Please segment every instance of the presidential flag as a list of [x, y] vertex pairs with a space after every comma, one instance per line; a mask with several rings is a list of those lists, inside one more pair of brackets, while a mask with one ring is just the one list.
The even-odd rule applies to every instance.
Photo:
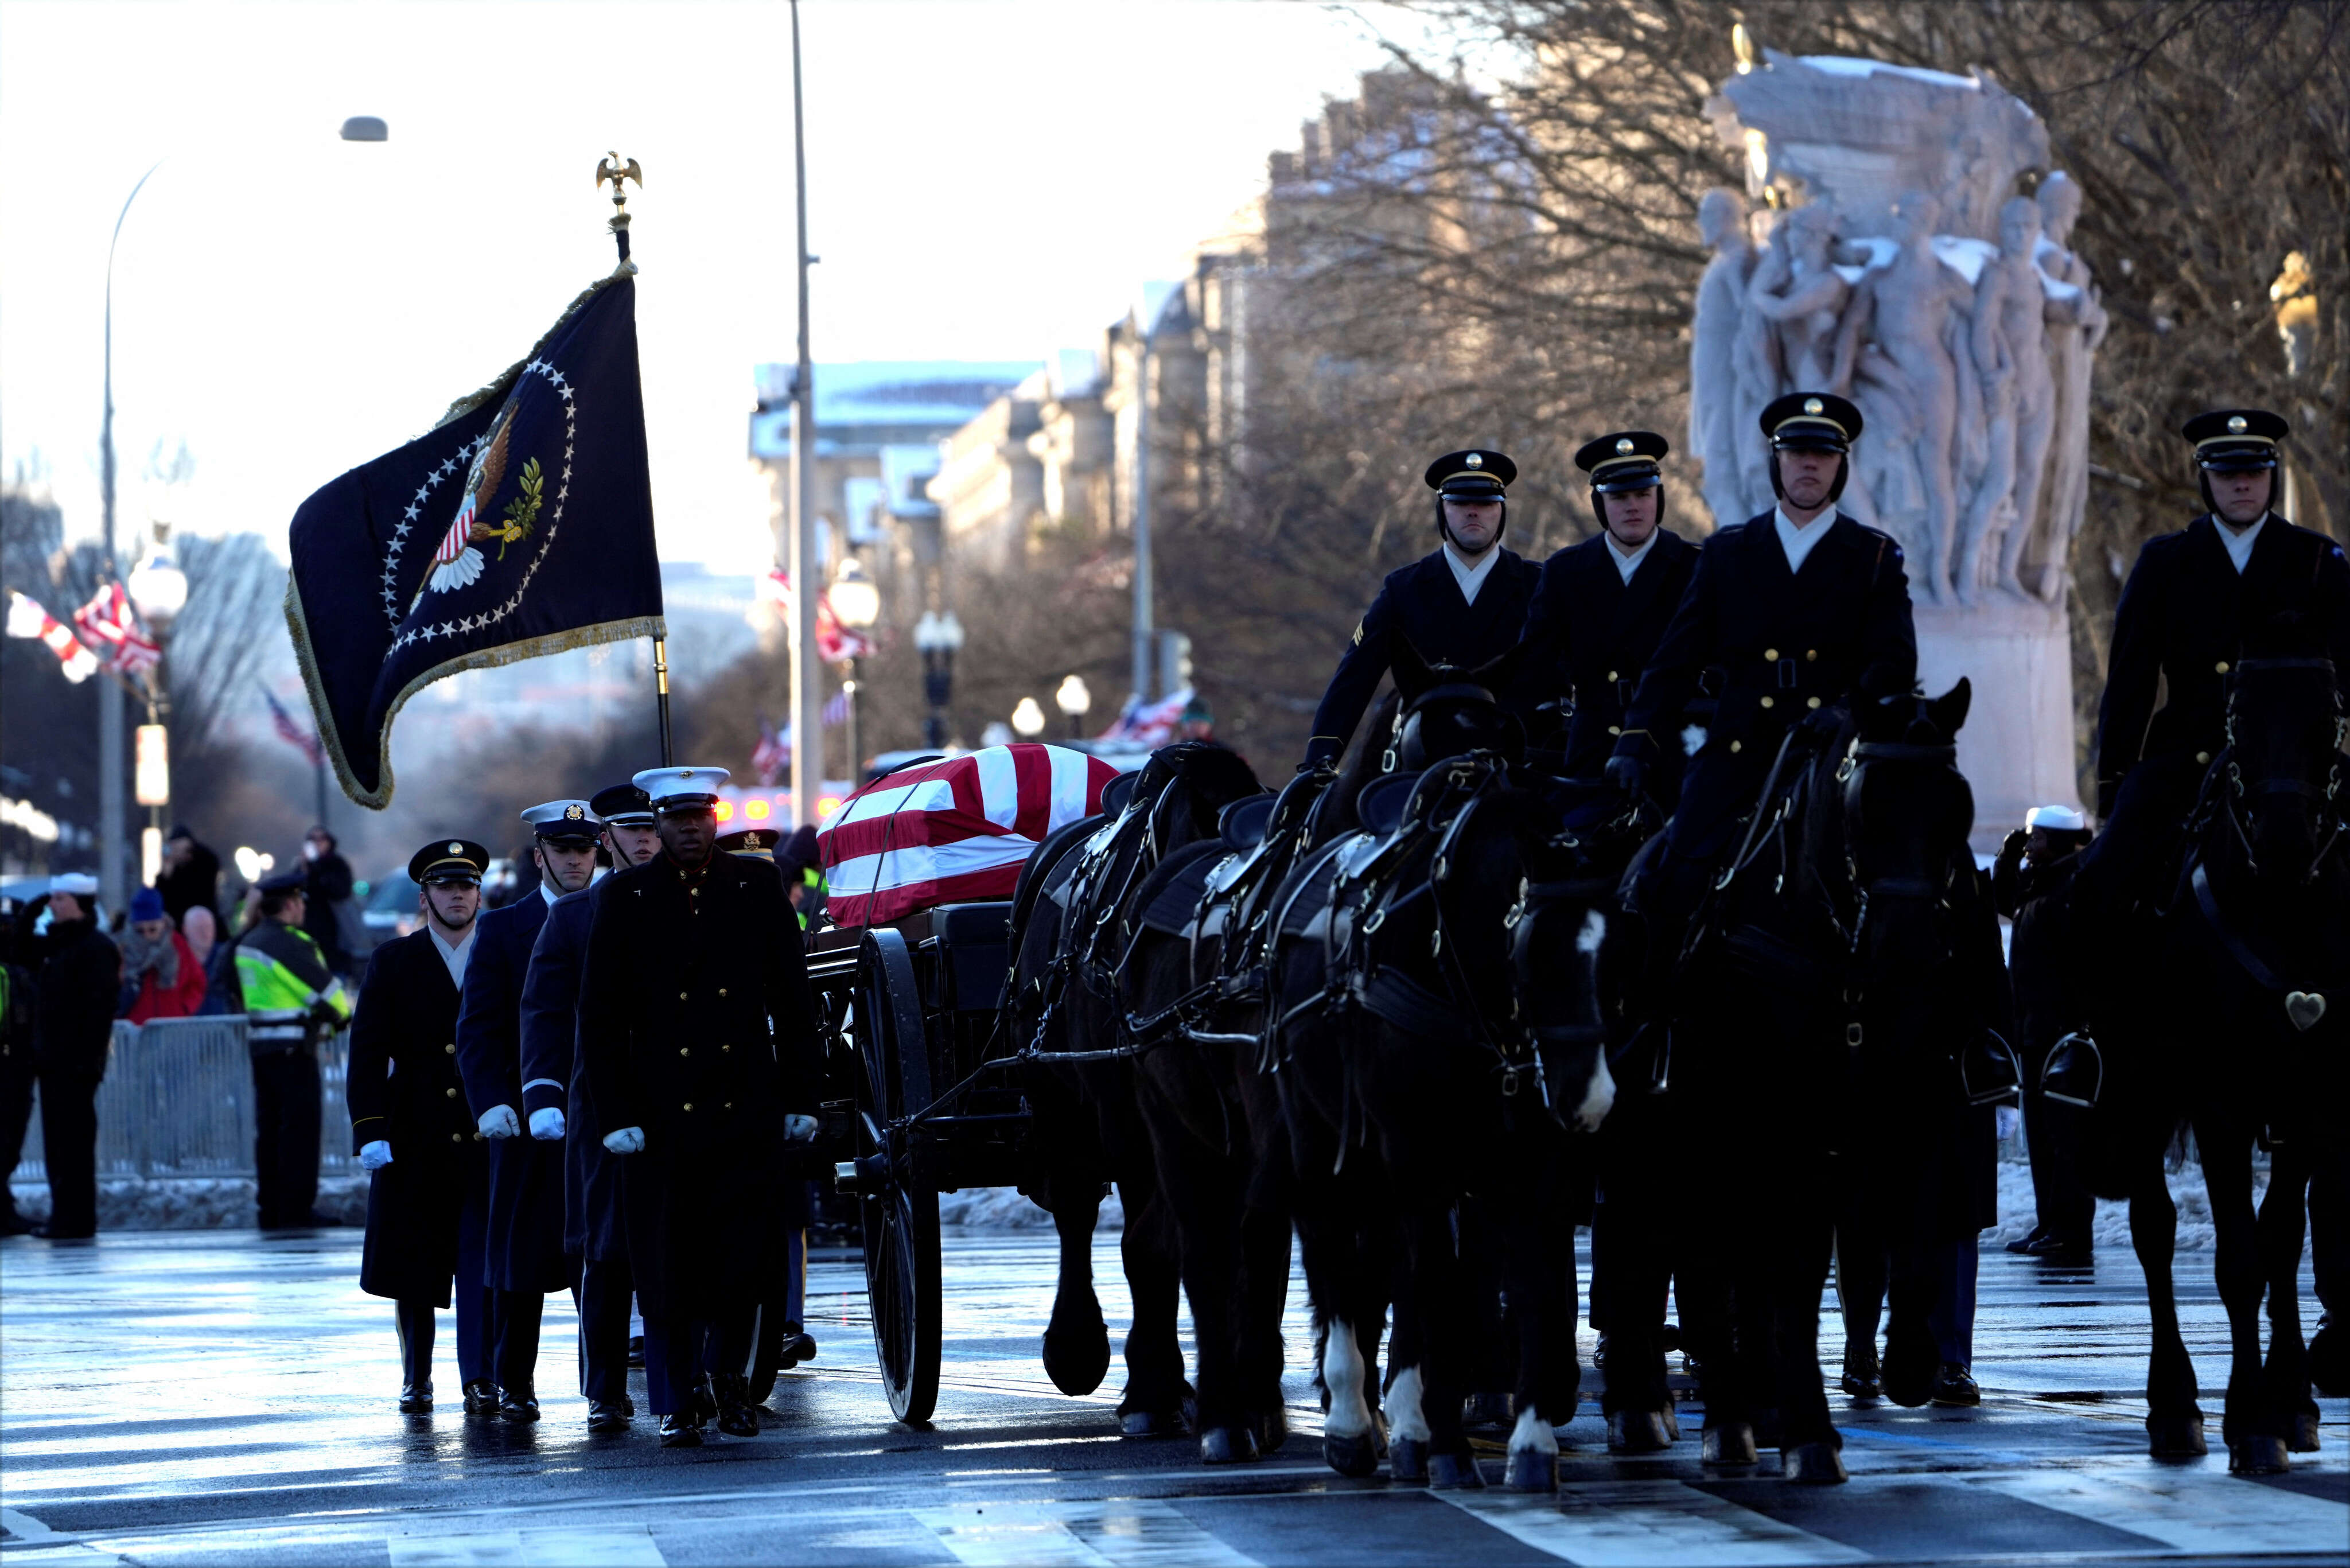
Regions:
[[430, 433], [336, 479], [304, 502], [291, 524], [286, 615], [322, 742], [345, 791], [357, 803], [380, 809], [392, 799], [390, 731], [401, 706], [425, 685], [453, 673], [598, 643], [664, 634], [635, 331], [633, 266], [623, 267], [577, 299], [526, 358], [485, 389], [459, 400]]

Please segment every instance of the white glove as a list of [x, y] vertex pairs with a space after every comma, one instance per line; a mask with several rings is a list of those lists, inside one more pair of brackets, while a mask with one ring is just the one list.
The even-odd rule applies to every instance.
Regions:
[[562, 1109], [555, 1106], [546, 1106], [532, 1113], [529, 1121], [529, 1132], [533, 1138], [545, 1141], [561, 1140], [565, 1136], [566, 1125]]
[[522, 1130], [520, 1122], [514, 1109], [505, 1106], [498, 1106], [483, 1114], [479, 1120], [479, 1130], [485, 1138], [503, 1139], [519, 1136]]
[[785, 1118], [785, 1137], [786, 1142], [797, 1143], [813, 1141], [818, 1130], [819, 1123], [816, 1117], [797, 1114], [788, 1114]]
[[363, 1145], [359, 1151], [359, 1161], [362, 1169], [371, 1172], [378, 1170], [392, 1163], [393, 1156], [389, 1141], [375, 1140]]
[[602, 1141], [607, 1150], [616, 1155], [629, 1155], [642, 1151], [645, 1147], [645, 1137], [642, 1128], [631, 1127], [617, 1130], [605, 1136]]

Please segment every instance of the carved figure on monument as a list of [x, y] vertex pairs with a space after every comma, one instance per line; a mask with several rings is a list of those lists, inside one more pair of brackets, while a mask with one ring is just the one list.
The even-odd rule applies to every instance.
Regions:
[[1784, 247], [1774, 245], [1757, 268], [1746, 295], [1749, 306], [1775, 327], [1783, 383], [1773, 394], [1825, 385], [1832, 369], [1837, 325], [1852, 286], [1828, 263], [1839, 220], [1833, 201], [1820, 200], [1796, 209], [1781, 223], [1773, 236], [1785, 235]]
[[2020, 196], [2010, 200], [2001, 213], [2001, 254], [1984, 265], [1977, 284], [1970, 346], [1972, 372], [1978, 377], [1983, 398], [1988, 457], [1964, 520], [1955, 585], [1960, 601], [1972, 604], [1989, 588], [2010, 588], [2022, 597], [2011, 563], [2020, 556], [2036, 510], [2039, 470], [2046, 452], [2051, 399], [2043, 323], [2048, 303], [2033, 255], [2040, 232], [2040, 209], [2033, 200]]
[[2037, 258], [2051, 307], [2047, 342], [2053, 407], [2048, 469], [2040, 494], [2040, 521], [2019, 575], [2037, 598], [2060, 603], [2071, 545], [2081, 526], [2086, 506], [2089, 393], [2094, 358], [2110, 325], [2086, 264], [2068, 246], [2083, 204], [2080, 185], [2060, 170], [2043, 180], [2035, 196], [2042, 212], [2042, 237], [2037, 245]]
[[1712, 255], [1698, 288], [1692, 321], [1691, 371], [1692, 393], [1689, 448], [1702, 460], [1703, 493], [1715, 516], [1744, 516], [1745, 494], [1741, 474], [1741, 448], [1755, 444], [1740, 437], [1751, 425], [1741, 421], [1749, 401], [1757, 412], [1769, 398], [1758, 387], [1752, 395], [1741, 395], [1738, 350], [1748, 279], [1757, 258], [1747, 231], [1747, 208], [1741, 193], [1719, 187], [1700, 200], [1698, 230]]

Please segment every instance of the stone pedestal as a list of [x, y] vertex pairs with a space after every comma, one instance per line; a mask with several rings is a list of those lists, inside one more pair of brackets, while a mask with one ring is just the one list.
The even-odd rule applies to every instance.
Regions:
[[2005, 832], [2022, 826], [2025, 813], [2039, 805], [2078, 805], [2074, 750], [2071, 646], [2064, 605], [2001, 597], [1965, 608], [1921, 604], [1916, 607], [1919, 682], [1929, 696], [1940, 696], [1965, 675], [1972, 686], [1970, 711], [1959, 739], [1958, 764], [1972, 786], [1976, 814], [1972, 842], [1979, 851], [1995, 850]]

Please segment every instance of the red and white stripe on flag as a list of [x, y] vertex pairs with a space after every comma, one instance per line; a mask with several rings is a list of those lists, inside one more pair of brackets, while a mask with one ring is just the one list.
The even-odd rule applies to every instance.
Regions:
[[1102, 790], [1118, 774], [1109, 764], [1079, 751], [1040, 743], [1024, 742], [993, 747], [891, 774], [847, 797], [817, 833], [828, 888], [827, 913], [838, 925], [883, 924], [926, 908], [955, 902], [1010, 898], [1028, 855], [1052, 832], [1099, 811]]

